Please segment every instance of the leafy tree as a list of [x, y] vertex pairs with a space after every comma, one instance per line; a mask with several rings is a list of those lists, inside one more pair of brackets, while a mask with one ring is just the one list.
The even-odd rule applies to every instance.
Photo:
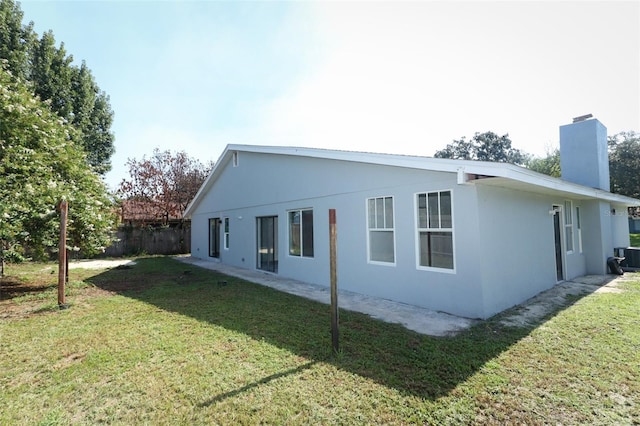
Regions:
[[111, 165], [110, 158], [115, 153], [114, 142], [114, 136], [110, 129], [113, 121], [113, 114], [109, 102], [109, 97], [94, 84], [93, 87], [93, 97], [94, 101], [90, 112], [89, 119], [85, 122], [76, 122], [75, 117], [73, 122], [82, 133], [81, 139], [83, 148], [87, 154], [88, 163], [93, 166], [96, 172], [103, 174], [111, 170]]
[[453, 143], [447, 145], [443, 150], [437, 151], [433, 156], [437, 158], [444, 158], [485, 161], [498, 162], [503, 162], [521, 165], [525, 164], [529, 157], [527, 154], [511, 146], [512, 142], [507, 134], [500, 136], [493, 132], [488, 132], [480, 133], [476, 132], [472, 139], [467, 141], [464, 136], [459, 140], [454, 140]]
[[21, 259], [27, 252], [35, 257], [43, 257], [48, 253], [57, 250], [59, 235], [59, 217], [55, 209], [62, 198], [69, 202], [68, 231], [68, 245], [81, 250], [86, 254], [97, 253], [110, 242], [110, 232], [113, 221], [112, 205], [105, 184], [86, 162], [84, 152], [77, 148], [78, 131], [51, 111], [47, 104], [34, 97], [26, 83], [13, 77], [5, 68], [8, 61], [3, 60], [0, 69], [0, 257], [3, 263], [6, 258]]
[[79, 67], [73, 65], [73, 57], [67, 54], [63, 42], [58, 48], [52, 31], [45, 32], [39, 40], [33, 29], [33, 22], [25, 26], [20, 25], [24, 14], [13, 0], [0, 0], [0, 57], [8, 60], [8, 68], [14, 76], [27, 80], [32, 84], [34, 93], [44, 101], [49, 101], [51, 109], [74, 126], [81, 133], [77, 140], [87, 154], [86, 160], [98, 173], [103, 174], [111, 169], [110, 159], [114, 152], [114, 136], [110, 129], [113, 121], [113, 114], [109, 102], [109, 98], [97, 85], [90, 71], [84, 62]]
[[51, 31], [47, 31], [41, 38], [33, 50], [31, 61], [32, 67], [30, 80], [34, 83], [35, 94], [39, 96], [42, 100], [50, 100], [51, 109], [61, 117], [68, 119], [72, 115], [71, 88], [71, 80], [72, 70], [71, 65], [73, 60], [72, 56], [67, 56], [63, 43], [56, 49], [54, 36]]
[[547, 150], [546, 156], [541, 158], [542, 157], [534, 157], [529, 159], [526, 164], [526, 167], [534, 171], [555, 177], [561, 177], [560, 158], [560, 152], [558, 148], [551, 151]]
[[118, 195], [128, 200], [138, 202], [149, 216], [156, 217], [166, 224], [170, 217], [180, 217], [201, 186], [213, 165], [211, 162], [205, 166], [199, 160], [189, 157], [186, 152], [181, 151], [174, 154], [170, 151], [161, 151], [156, 148], [150, 158], [143, 156], [142, 160], [130, 159], [126, 163], [129, 169], [130, 180], [123, 179], [118, 190]]
[[640, 134], [632, 131], [618, 133], [608, 138], [609, 152], [610, 178], [611, 192], [613, 192], [635, 198], [640, 198]]
[[8, 62], [8, 68], [18, 77], [25, 79], [29, 76], [30, 70], [30, 51], [35, 40], [35, 34], [33, 30], [33, 23], [29, 23], [26, 27], [22, 25], [23, 13], [18, 4], [9, 0], [0, 0], [0, 58], [5, 58]]
[[[610, 181], [611, 192], [617, 193], [636, 198], [640, 198], [640, 134], [632, 131], [618, 133], [618, 134], [608, 137], [609, 157]], [[561, 177], [560, 158], [559, 148], [554, 150], [547, 152], [546, 156], [541, 158], [533, 158], [528, 161], [526, 165], [532, 170], [555, 177]]]

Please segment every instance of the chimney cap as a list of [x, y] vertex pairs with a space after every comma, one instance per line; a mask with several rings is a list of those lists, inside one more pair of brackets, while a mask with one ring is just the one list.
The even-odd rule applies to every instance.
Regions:
[[581, 122], [593, 117], [593, 115], [591, 114], [588, 114], [584, 115], [576, 117], [573, 118], [573, 123], [576, 123]]

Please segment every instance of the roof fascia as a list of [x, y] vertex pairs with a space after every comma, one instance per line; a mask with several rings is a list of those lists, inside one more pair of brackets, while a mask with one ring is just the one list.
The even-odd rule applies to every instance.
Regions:
[[300, 147], [273, 146], [230, 144], [225, 149], [209, 175], [191, 202], [185, 210], [184, 217], [189, 217], [200, 202], [200, 198], [209, 190], [224, 167], [231, 159], [234, 152], [246, 152], [298, 156], [346, 161], [445, 172], [458, 173], [460, 184], [465, 180], [460, 178], [465, 174], [471, 174], [505, 178], [557, 191], [571, 193], [589, 198], [599, 199], [632, 206], [640, 206], [640, 200], [615, 194], [602, 190], [588, 187], [532, 171], [522, 167], [507, 163], [503, 163], [468, 160], [445, 159], [405, 155], [372, 153]]

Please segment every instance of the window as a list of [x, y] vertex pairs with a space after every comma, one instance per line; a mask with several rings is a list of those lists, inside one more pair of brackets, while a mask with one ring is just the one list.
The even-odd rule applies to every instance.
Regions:
[[224, 221], [224, 249], [227, 250], [229, 249], [229, 241], [230, 237], [229, 226], [229, 218], [225, 216]]
[[304, 210], [299, 210], [289, 211], [289, 254], [293, 256], [310, 257], [314, 257], [313, 232], [313, 210], [309, 209]]
[[369, 262], [395, 263], [394, 221], [393, 201], [393, 197], [376, 197], [367, 200], [368, 212], [368, 230]]
[[451, 191], [441, 191], [417, 194], [417, 220], [418, 242], [418, 267], [427, 267], [449, 269], [454, 269], [452, 212]]
[[573, 233], [573, 229], [572, 202], [570, 201], [565, 201], [564, 209], [565, 221], [565, 235], [566, 253], [572, 253], [574, 249]]
[[581, 207], [576, 207], [576, 225], [577, 229], [578, 249], [581, 254], [583, 250], [582, 245], [581, 225], [580, 208]]
[[238, 167], [239, 163], [239, 155], [237, 151], [234, 151], [232, 155], [233, 168], [234, 167]]

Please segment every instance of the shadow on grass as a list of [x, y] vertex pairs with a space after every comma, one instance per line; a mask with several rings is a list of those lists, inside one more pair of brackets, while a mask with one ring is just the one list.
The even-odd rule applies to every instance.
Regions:
[[8, 300], [30, 294], [38, 294], [51, 289], [57, 286], [55, 283], [34, 285], [28, 282], [23, 281], [10, 276], [0, 278], [0, 300]]
[[476, 372], [486, 363], [531, 332], [534, 327], [504, 327], [495, 319], [485, 321], [453, 337], [430, 337], [413, 332], [399, 325], [382, 322], [363, 314], [340, 310], [340, 354], [336, 355], [332, 352], [330, 329], [330, 309], [326, 305], [191, 265], [184, 264], [170, 258], [138, 259], [136, 266], [130, 269], [112, 269], [85, 280], [100, 287], [156, 306], [166, 311], [178, 313], [262, 340], [311, 360], [294, 371], [288, 371], [268, 377], [228, 394], [220, 395], [202, 404], [211, 404], [282, 376], [310, 367], [317, 362], [329, 363], [341, 369], [366, 377], [407, 394], [432, 399], [445, 395]]
[[232, 391], [217, 395], [217, 396], [199, 404], [200, 407], [206, 407], [218, 402], [220, 402], [228, 398], [233, 397], [260, 386], [260, 385], [267, 384], [274, 380], [284, 377], [297, 374], [310, 368], [318, 362], [316, 361], [312, 361], [295, 368], [271, 375]]

